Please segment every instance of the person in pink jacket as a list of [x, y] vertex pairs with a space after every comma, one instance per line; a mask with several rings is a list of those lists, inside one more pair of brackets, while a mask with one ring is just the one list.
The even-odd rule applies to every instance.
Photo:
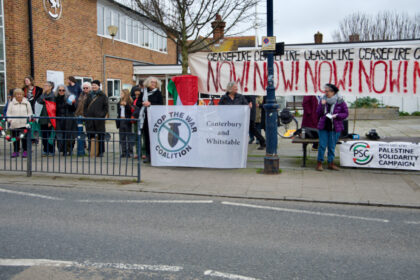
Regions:
[[10, 129], [12, 133], [12, 137], [16, 139], [13, 144], [13, 152], [11, 157], [14, 158], [19, 156], [20, 148], [20, 144], [22, 141], [22, 151], [23, 149], [22, 157], [27, 157], [27, 146], [26, 135], [21, 140], [19, 135], [23, 134], [25, 127], [26, 129], [27, 119], [22, 118], [18, 118], [14, 119], [9, 117], [17, 116], [22, 117], [28, 117], [32, 115], [32, 108], [30, 103], [27, 98], [24, 97], [24, 93], [22, 89], [14, 89], [14, 97], [8, 107], [7, 111], [7, 115]]

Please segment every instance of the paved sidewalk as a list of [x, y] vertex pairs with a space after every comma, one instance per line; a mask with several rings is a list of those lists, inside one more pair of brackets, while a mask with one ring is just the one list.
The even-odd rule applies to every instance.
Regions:
[[[110, 177], [106, 178], [92, 177], [88, 179], [76, 176], [35, 174], [30, 179], [21, 174], [17, 176], [9, 173], [0, 172], [0, 182], [4, 184], [20, 184], [47, 185], [68, 187], [97, 188], [109, 188], [125, 190], [214, 196], [248, 198], [277, 199], [339, 203], [416, 207], [420, 208], [420, 171], [401, 171], [370, 169], [361, 169], [343, 168], [340, 172], [327, 170], [320, 172], [315, 171], [313, 167], [315, 162], [316, 152], [310, 151], [306, 169], [301, 167], [302, 145], [291, 144], [291, 140], [280, 138], [278, 151], [282, 173], [278, 175], [265, 175], [258, 173], [263, 167], [264, 151], [259, 151], [256, 144], [249, 145], [248, 158], [248, 164], [246, 169], [222, 169], [155, 167], [148, 165], [141, 165], [142, 183], [138, 184], [131, 179], [126, 179]], [[402, 119], [390, 121], [357, 121], [355, 132], [364, 135], [370, 128], [376, 128], [381, 137], [392, 136], [420, 137], [420, 118], [415, 119]], [[348, 131], [353, 131], [352, 123]]]

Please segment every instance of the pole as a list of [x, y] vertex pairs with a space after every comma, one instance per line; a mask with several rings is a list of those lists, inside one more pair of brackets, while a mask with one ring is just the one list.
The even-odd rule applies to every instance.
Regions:
[[[279, 158], [277, 154], [277, 115], [278, 105], [275, 98], [275, 91], [273, 78], [274, 72], [273, 66], [274, 62], [274, 55], [272, 51], [269, 51], [267, 56], [268, 76], [268, 81], [266, 103], [265, 102], [264, 107], [266, 114], [266, 155], [264, 159], [264, 174], [279, 174]], [[267, 0], [267, 37], [273, 36], [273, 0]]]

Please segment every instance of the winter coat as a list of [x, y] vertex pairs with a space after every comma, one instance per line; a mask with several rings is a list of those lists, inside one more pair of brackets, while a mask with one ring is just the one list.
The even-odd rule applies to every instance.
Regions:
[[[36, 102], [44, 106], [43, 107], [40, 116], [44, 117], [48, 117], [49, 116], [46, 108], [45, 100], [55, 102], [55, 97], [53, 92], [52, 91], [48, 93], [43, 92], [38, 98]], [[39, 124], [42, 125], [48, 125], [48, 123], [51, 123], [51, 120], [42, 118], [43, 119], [39, 119]]]
[[[348, 117], [348, 109], [346, 104], [343, 100], [337, 102], [334, 108], [333, 114], [337, 114], [337, 117], [333, 119], [333, 130], [336, 132], [340, 132], [344, 130], [344, 126], [343, 121], [344, 120]], [[327, 104], [324, 105], [320, 102], [318, 105], [317, 110], [317, 114], [319, 118], [318, 127], [319, 130], [323, 130], [325, 126], [325, 122], [326, 118], [325, 110], [324, 108], [328, 105], [327, 109], [329, 109], [329, 105]], [[329, 110], [327, 110], [328, 114]]]
[[27, 100], [30, 102], [32, 109], [33, 113], [35, 110], [35, 104], [36, 100], [40, 97], [43, 92], [43, 89], [37, 86], [34, 86], [31, 94], [28, 94], [29, 89], [26, 87], [22, 88], [22, 89], [24, 92], [26, 98], [28, 98], [28, 95], [32, 96], [31, 97], [31, 98]]
[[317, 128], [318, 122], [317, 108], [318, 106], [318, 100], [316, 96], [305, 96], [302, 103], [303, 109], [302, 127], [304, 127]]
[[[132, 112], [133, 106], [128, 104], [124, 106], [125, 108], [125, 119], [131, 119], [132, 115]], [[121, 106], [120, 102], [118, 103], [117, 110], [117, 118], [120, 119], [121, 117]], [[117, 120], [116, 123], [117, 128], [119, 129], [122, 122], [131, 122], [129, 121], [121, 121]]]
[[[84, 116], [88, 118], [105, 118], [108, 112], [108, 99], [106, 95], [100, 90], [96, 95], [90, 93], [85, 101], [84, 108]], [[92, 131], [105, 132], [105, 120], [86, 120], [86, 131]]]
[[[8, 106], [7, 112], [7, 116], [9, 117], [16, 116], [31, 116], [32, 114], [32, 108], [30, 102], [25, 98], [24, 97], [20, 103], [14, 98], [13, 99]], [[20, 118], [18, 119], [7, 119], [10, 124], [10, 128], [12, 129], [21, 128], [25, 127], [27, 123], [27, 119]]]
[[218, 105], [248, 105], [249, 103], [246, 98], [242, 95], [238, 93], [235, 94], [233, 100], [229, 97], [229, 93], [227, 92], [226, 94], [221, 97], [219, 102]]
[[[74, 118], [75, 116], [75, 112], [76, 108], [75, 104], [70, 105], [66, 102], [66, 98], [67, 99], [65, 95], [58, 95], [55, 100], [56, 100], [56, 116], [59, 117], [70, 117]], [[68, 132], [70, 131], [77, 132], [77, 123], [76, 119], [57, 119], [56, 126], [56, 130], [59, 131], [64, 131]], [[76, 133], [70, 138], [74, 138], [78, 135]]]

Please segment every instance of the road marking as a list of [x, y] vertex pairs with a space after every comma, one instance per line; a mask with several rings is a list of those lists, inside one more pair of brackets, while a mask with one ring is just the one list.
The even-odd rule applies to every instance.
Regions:
[[23, 192], [9, 190], [0, 188], [0, 192], [9, 193], [19, 195], [34, 197], [46, 199], [51, 200], [63, 200], [65, 199], [49, 196], [36, 194]]
[[184, 268], [179, 266], [157, 265], [131, 264], [117, 263], [99, 263], [91, 262], [87, 261], [82, 263], [77, 262], [56, 260], [40, 259], [0, 259], [0, 266], [36, 266], [59, 267], [86, 267], [102, 269], [105, 268], [110, 268], [124, 270], [132, 270], [153, 271], [174, 272], [178, 272]]
[[257, 278], [253, 278], [239, 275], [232, 274], [215, 271], [211, 270], [208, 270], [204, 272], [204, 276], [205, 275], [213, 277], [217, 277], [229, 279], [236, 280], [258, 280]]
[[419, 225], [420, 225], [420, 221], [404, 221], [404, 223], [408, 224]]
[[343, 214], [327, 213], [323, 212], [311, 211], [295, 209], [282, 208], [266, 206], [253, 205], [249, 204], [245, 204], [229, 202], [222, 202], [222, 204], [234, 206], [247, 207], [251, 208], [262, 209], [278, 211], [295, 213], [306, 214], [322, 216], [337, 217], [362, 220], [369, 221], [387, 223], [390, 221], [386, 219], [371, 218], [357, 216], [341, 215]]
[[164, 203], [171, 204], [210, 204], [214, 202], [211, 200], [76, 200], [76, 202], [85, 203], [141, 203], [148, 204], [146, 203], [154, 204], [152, 203], [159, 204], [157, 203], [166, 204]]

